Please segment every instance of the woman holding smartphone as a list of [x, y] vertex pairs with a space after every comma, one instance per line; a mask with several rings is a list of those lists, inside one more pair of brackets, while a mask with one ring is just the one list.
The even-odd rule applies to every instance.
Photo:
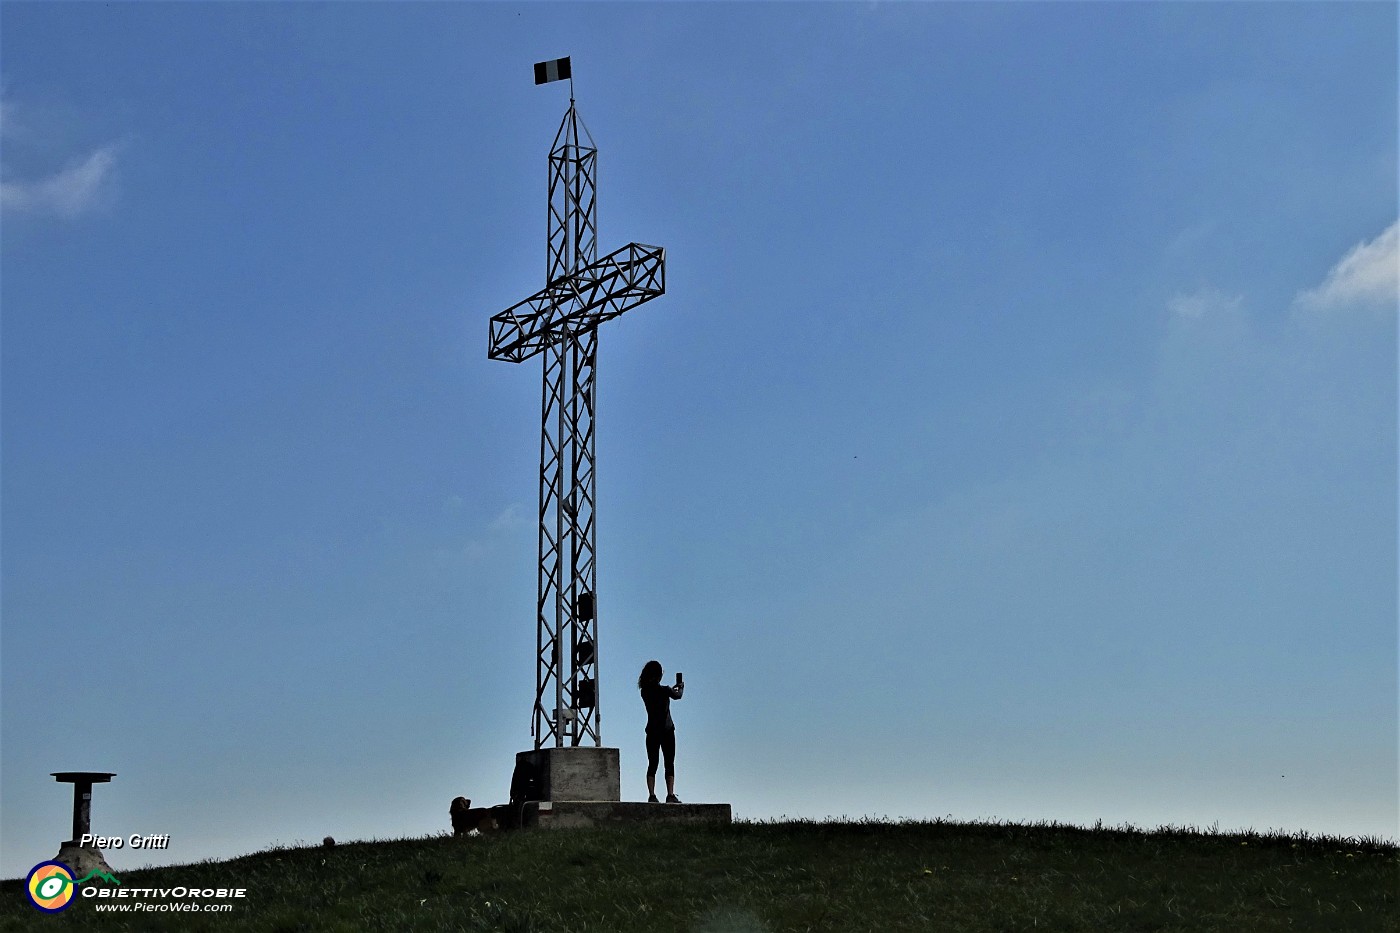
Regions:
[[662, 685], [663, 668], [657, 660], [651, 660], [644, 666], [638, 681], [638, 686], [647, 711], [646, 742], [648, 761], [647, 784], [650, 803], [656, 803], [655, 782], [659, 754], [664, 756], [667, 803], [681, 803], [674, 790], [674, 770], [675, 740], [674, 727], [669, 708], [671, 699], [681, 699], [684, 690], [683, 676], [677, 673], [675, 686]]

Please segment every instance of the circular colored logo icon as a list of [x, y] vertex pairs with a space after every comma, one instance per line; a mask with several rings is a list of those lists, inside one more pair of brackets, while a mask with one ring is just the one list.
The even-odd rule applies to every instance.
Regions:
[[72, 873], [68, 866], [55, 860], [38, 863], [29, 873], [26, 880], [26, 893], [32, 904], [39, 910], [50, 913], [57, 913], [69, 907], [74, 897], [74, 881]]

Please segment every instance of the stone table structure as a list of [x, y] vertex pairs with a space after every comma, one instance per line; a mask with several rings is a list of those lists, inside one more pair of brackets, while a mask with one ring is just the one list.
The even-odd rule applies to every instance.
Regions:
[[116, 773], [106, 772], [56, 772], [51, 774], [59, 783], [70, 783], [74, 785], [74, 796], [72, 826], [72, 838], [62, 843], [59, 852], [53, 860], [62, 862], [72, 870], [76, 878], [80, 878], [95, 870], [111, 874], [112, 870], [96, 845], [82, 845], [85, 836], [91, 836], [91, 808], [92, 788], [94, 784], [110, 782]]

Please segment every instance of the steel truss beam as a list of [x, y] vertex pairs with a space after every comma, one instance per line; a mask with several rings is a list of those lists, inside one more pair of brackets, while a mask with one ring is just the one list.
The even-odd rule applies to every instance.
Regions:
[[665, 292], [663, 248], [631, 243], [580, 270], [555, 280], [553, 284], [491, 318], [488, 358], [519, 363], [539, 353], [556, 340], [567, 340], [571, 334], [591, 329]]
[[597, 260], [596, 181], [597, 150], [571, 102], [550, 152], [546, 288], [491, 318], [488, 358], [516, 363], [543, 354], [539, 501], [536, 686], [531, 725], [536, 747], [591, 742], [601, 746], [596, 577], [595, 423], [597, 326], [664, 292], [664, 249], [633, 243]]

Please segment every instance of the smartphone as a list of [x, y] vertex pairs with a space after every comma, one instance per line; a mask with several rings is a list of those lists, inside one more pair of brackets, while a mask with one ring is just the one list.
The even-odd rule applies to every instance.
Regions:
[[678, 672], [676, 676], [676, 682], [679, 684], [683, 684], [683, 673]]

